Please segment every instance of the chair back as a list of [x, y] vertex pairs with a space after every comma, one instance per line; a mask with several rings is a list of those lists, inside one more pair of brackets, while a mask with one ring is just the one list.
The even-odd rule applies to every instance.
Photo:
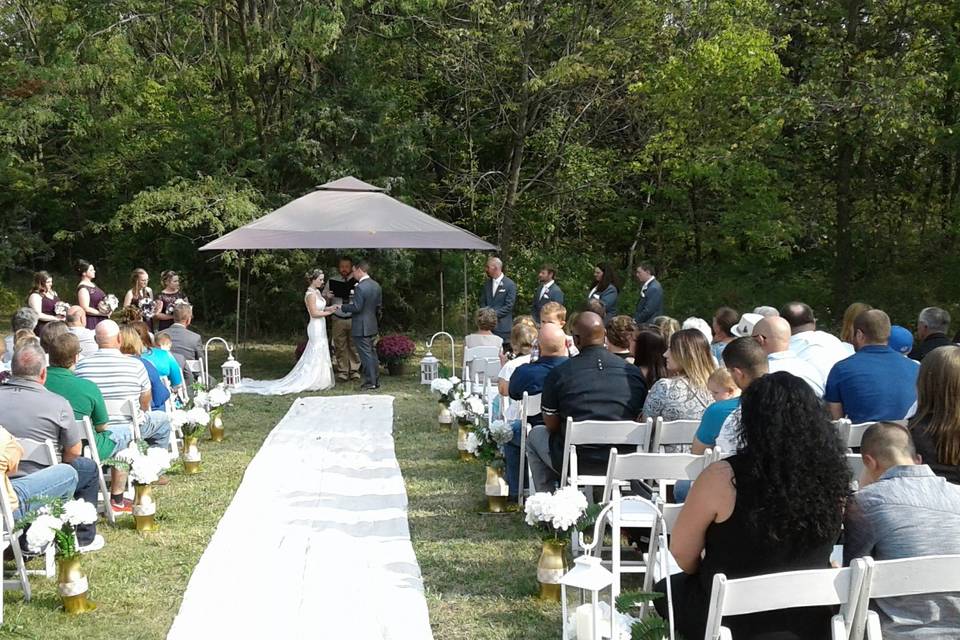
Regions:
[[861, 454], [854, 454], [848, 453], [846, 456], [847, 465], [852, 475], [852, 482], [859, 482], [864, 466], [863, 460]]
[[35, 440], [27, 438], [16, 438], [23, 450], [21, 460], [32, 462], [45, 467], [58, 464], [58, 459], [55, 446], [51, 439]]
[[863, 435], [867, 429], [877, 422], [863, 422], [865, 423], [850, 424], [849, 431], [847, 435], [847, 439], [846, 444], [849, 449], [860, 448], [863, 436]]
[[109, 490], [103, 470], [103, 465], [97, 448], [94, 429], [90, 417], [85, 416], [77, 422], [81, 425], [86, 443], [84, 450], [84, 456], [92, 460], [96, 464], [100, 497], [100, 502], [97, 509], [102, 512], [104, 516], [111, 525], [116, 525], [115, 515], [109, 501]]
[[[639, 452], [646, 452], [652, 436], [653, 422], [649, 419], [642, 423], [631, 421], [582, 421], [576, 422], [568, 418], [566, 428], [564, 452], [560, 480], [561, 486], [565, 486], [570, 479], [570, 484], [575, 484], [578, 476], [576, 447], [583, 445], [602, 445], [635, 446]], [[595, 484], [603, 483], [602, 479]]]
[[615, 448], [610, 450], [610, 455], [603, 498], [603, 502], [617, 498], [620, 484], [633, 480], [647, 481], [652, 480], [662, 481], [671, 480], [694, 480], [713, 459], [712, 451], [699, 455], [680, 453], [642, 453], [618, 454]]
[[829, 606], [840, 606], [841, 615], [833, 617], [834, 637], [837, 637], [836, 624], [848, 630], [853, 622], [854, 613], [859, 605], [868, 570], [864, 559], [856, 559], [850, 567], [839, 569], [820, 569], [775, 573], [729, 580], [723, 573], [714, 575], [705, 636], [707, 640], [717, 640], [721, 639], [721, 623], [723, 617], [802, 607]]
[[684, 504], [678, 504], [664, 503], [660, 505], [662, 514], [663, 523], [667, 534], [672, 530], [683, 508]]
[[32, 595], [28, 575], [18, 537], [14, 532], [16, 526], [12, 509], [10, 505], [10, 497], [6, 488], [6, 483], [0, 481], [0, 518], [2, 518], [3, 531], [2, 536], [4, 549], [9, 546], [15, 562], [17, 576], [15, 580], [4, 580], [0, 575], [0, 596], [2, 596], [2, 591], [9, 588], [20, 588], [25, 602], [30, 602]]
[[526, 481], [525, 471], [526, 465], [526, 438], [529, 427], [529, 417], [541, 414], [541, 394], [530, 395], [528, 392], [524, 391], [521, 402], [520, 416], [521, 432], [521, 441], [519, 467], [519, 477], [518, 500], [521, 507], [523, 506], [525, 498], [524, 485]]
[[832, 424], [836, 430], [839, 439], [843, 446], [848, 447], [847, 443], [850, 438], [850, 434], [851, 420], [842, 417], [841, 419], [833, 420]]
[[700, 420], [685, 420], [665, 421], [661, 418], [657, 417], [655, 423], [654, 430], [653, 441], [650, 451], [655, 453], [660, 451], [660, 447], [670, 445], [684, 445], [688, 446], [692, 444], [693, 439], [700, 424]]
[[463, 380], [473, 380], [478, 375], [482, 384], [486, 379], [494, 380], [500, 372], [500, 348], [493, 346], [479, 346], [470, 348], [464, 349], [464, 359]]
[[112, 398], [110, 399], [104, 398], [108, 416], [112, 420], [121, 420], [132, 425], [133, 436], [136, 441], [141, 439], [139, 428], [145, 418], [143, 413], [140, 408], [139, 398]]

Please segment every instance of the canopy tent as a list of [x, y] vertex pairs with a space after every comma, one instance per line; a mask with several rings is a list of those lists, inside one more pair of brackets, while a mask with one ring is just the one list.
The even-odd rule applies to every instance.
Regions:
[[[496, 250], [496, 246], [463, 229], [437, 219], [387, 195], [384, 189], [349, 176], [319, 186], [315, 191], [296, 199], [280, 208], [201, 247], [200, 251], [274, 249], [419, 249]], [[236, 340], [239, 343], [240, 303], [240, 287], [238, 282]], [[442, 268], [439, 276], [441, 299], [441, 329], [444, 310]], [[466, 296], [467, 280], [465, 267], [464, 272], [464, 290]]]

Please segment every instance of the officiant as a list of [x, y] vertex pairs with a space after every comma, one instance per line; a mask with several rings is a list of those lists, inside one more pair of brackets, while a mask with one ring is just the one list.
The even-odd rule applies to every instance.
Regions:
[[[351, 334], [351, 314], [338, 309], [331, 317], [332, 324], [331, 329], [332, 342], [334, 347], [334, 356], [333, 363], [337, 381], [360, 380], [360, 365], [358, 353]], [[338, 306], [351, 302], [350, 294], [357, 282], [352, 276], [353, 262], [350, 257], [341, 257], [338, 262], [337, 274], [329, 278], [324, 289], [323, 294], [329, 304]]]

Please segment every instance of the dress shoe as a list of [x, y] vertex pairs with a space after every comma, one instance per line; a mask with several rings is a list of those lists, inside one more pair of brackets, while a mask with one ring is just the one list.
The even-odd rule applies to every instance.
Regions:
[[367, 384], [369, 383], [364, 383], [360, 388], [361, 391], [366, 391], [377, 390], [381, 387], [380, 386], [379, 384], [375, 385]]

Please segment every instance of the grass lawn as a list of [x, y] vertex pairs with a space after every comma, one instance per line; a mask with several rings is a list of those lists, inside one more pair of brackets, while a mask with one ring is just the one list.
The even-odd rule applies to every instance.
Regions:
[[[486, 515], [479, 512], [483, 502], [483, 468], [478, 464], [457, 461], [456, 433], [438, 431], [435, 405], [413, 371], [401, 378], [383, 377], [383, 393], [396, 397], [394, 431], [397, 455], [407, 485], [412, 540], [423, 574], [432, 627], [437, 640], [483, 640], [548, 638], [559, 636], [559, 605], [542, 604], [535, 598], [539, 539], [518, 514]], [[91, 599], [99, 605], [95, 613], [68, 617], [60, 611], [55, 581], [32, 576], [33, 600], [26, 604], [17, 590], [4, 594], [4, 620], [0, 637], [48, 639], [163, 639], [178, 610], [189, 577], [240, 482], [245, 468], [270, 430], [286, 412], [293, 398], [237, 396], [224, 415], [228, 439], [220, 444], [202, 442], [203, 474], [187, 477], [173, 469], [169, 486], [155, 488], [162, 531], [142, 536], [133, 531], [132, 517], [121, 517], [115, 530], [104, 524], [98, 528], [108, 541], [104, 550], [83, 557], [83, 565], [91, 582]], [[282, 376], [292, 364], [291, 348], [250, 347], [240, 355], [244, 376], [261, 378]], [[357, 386], [341, 385], [332, 394], [356, 393]]]

